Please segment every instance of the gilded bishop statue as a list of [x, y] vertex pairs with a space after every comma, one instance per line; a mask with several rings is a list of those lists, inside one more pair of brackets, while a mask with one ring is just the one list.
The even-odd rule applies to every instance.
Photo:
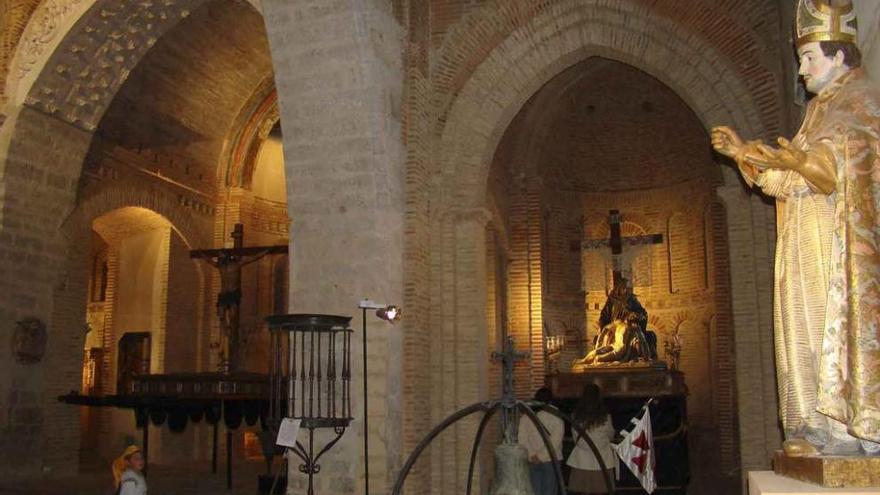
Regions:
[[775, 260], [774, 317], [775, 347], [780, 409], [786, 440], [785, 451], [836, 455], [880, 454], [880, 227], [880, 93], [863, 72], [857, 42], [856, 16], [849, 0], [800, 0], [797, 8], [796, 43], [801, 75], [808, 91], [815, 95], [808, 104], [802, 128], [790, 142], [781, 136], [774, 147], [758, 141], [744, 142], [730, 127], [717, 127], [711, 132], [714, 149], [734, 159], [745, 181], [777, 200], [778, 236]]

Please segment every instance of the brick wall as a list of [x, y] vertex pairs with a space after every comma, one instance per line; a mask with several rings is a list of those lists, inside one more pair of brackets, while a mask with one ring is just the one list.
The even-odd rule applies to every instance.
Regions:
[[[585, 5], [560, 2], [530, 11], [515, 4], [495, 9], [474, 9], [453, 30], [435, 58], [434, 95], [437, 135], [434, 158], [437, 186], [431, 208], [444, 212], [465, 205], [479, 205], [486, 197], [486, 176], [490, 177], [489, 211], [509, 200], [511, 240], [531, 216], [520, 213], [514, 185], [507, 196], [497, 193], [489, 163], [499, 160], [524, 161], [512, 176], [534, 169], [544, 149], [538, 146], [514, 148], [508, 153], [500, 141], [523, 113], [524, 104], [543, 86], [554, 85], [553, 77], [593, 54], [625, 62], [660, 80], [693, 110], [701, 133], [715, 123], [731, 123], [749, 135], [762, 135], [776, 129], [769, 119], [762, 122], [761, 113], [737, 75], [721, 76], [730, 69], [720, 54], [704, 70], [699, 68], [705, 54], [714, 52], [710, 42], [695, 52], [694, 37], [680, 42], [673, 24], [653, 16], [642, 6], [618, 2], [613, 9], [598, 5], [587, 15]], [[737, 447], [753, 465], [767, 466], [767, 451], [778, 443], [778, 433], [768, 426], [776, 422], [773, 393], [771, 343], [760, 338], [740, 344], [739, 334], [759, 336], [769, 332], [770, 247], [766, 241], [773, 224], [766, 211], [773, 211], [757, 199], [750, 201], [731, 170], [722, 170], [723, 181], [732, 185], [722, 198], [733, 221], [727, 221], [727, 241], [732, 249], [747, 245], [758, 249], [738, 260], [729, 252], [734, 290], [729, 294], [737, 336], [736, 371], [740, 373], [743, 353], [759, 360], [758, 372], [744, 374], [737, 390], [761, 390], [760, 404], [750, 398], [740, 402], [739, 424], [762, 424], [757, 434], [736, 441], [736, 426], [726, 426], [727, 466], [734, 465]], [[732, 342], [731, 336], [711, 342], [708, 335], [722, 335], [720, 318], [703, 323], [690, 316], [689, 331], [703, 337], [695, 343], [708, 352], [718, 353]], [[453, 255], [455, 239], [437, 228], [444, 224], [436, 223], [434, 246], [445, 251], [436, 255], [432, 279], [436, 281], [453, 266], [461, 266]], [[454, 487], [448, 477], [457, 476], [456, 458], [434, 464], [432, 486]], [[538, 210], [536, 223], [567, 225], [572, 220]], [[723, 370], [713, 368], [705, 361], [686, 364], [700, 374], [720, 377]], [[447, 400], [430, 399], [435, 419], [456, 407]], [[690, 291], [689, 280], [705, 280], [706, 262], [701, 273], [673, 282]], [[691, 240], [679, 238], [682, 250], [673, 256], [680, 261], [691, 248]], [[454, 312], [434, 311], [431, 319], [456, 320]], [[441, 289], [432, 301], [455, 301], [455, 295]], [[529, 314], [511, 299], [511, 319]], [[733, 392], [731, 361], [727, 371], [727, 404]], [[549, 252], [542, 248], [539, 267], [553, 259], [553, 244]], [[683, 218], [681, 228], [690, 228], [686, 218], [702, 224], [703, 211], [698, 215]], [[438, 322], [434, 334], [450, 332], [455, 328]], [[736, 187], [741, 194], [735, 207], [727, 200]], [[545, 314], [563, 314], [564, 308], [544, 306]], [[721, 406], [701, 412], [707, 423]], [[473, 374], [461, 363], [455, 370], [464, 377]], [[535, 251], [530, 248], [517, 254], [512, 246], [511, 260]], [[712, 220], [713, 246], [717, 244], [718, 223]], [[673, 304], [666, 304], [666, 318], [675, 316]], [[704, 297], [707, 306], [716, 305], [715, 294]], [[549, 284], [574, 284], [563, 276]], [[535, 138], [519, 135], [513, 139], [524, 142]], [[748, 285], [748, 278], [767, 285]], [[528, 290], [518, 292], [528, 302]], [[718, 282], [718, 293], [723, 292], [724, 282]], [[619, 27], [624, 15], [628, 28]], [[451, 271], [460, 276], [467, 274], [464, 270]], [[543, 226], [535, 233], [540, 240]], [[688, 59], [689, 65], [674, 62]], [[500, 33], [509, 28], [509, 37]], [[724, 253], [720, 247], [712, 253]], [[518, 184], [515, 177], [508, 184]], [[495, 48], [485, 49], [486, 42]]]
[[[304, 1], [264, 1], [285, 126], [288, 176], [294, 274], [304, 284], [290, 293], [291, 306], [347, 313], [361, 296], [406, 302], [406, 326], [370, 338], [380, 405], [370, 438], [392, 439], [375, 448], [374, 489], [385, 490], [399, 462], [434, 420], [488, 393], [486, 277], [491, 266], [486, 256], [485, 227], [489, 217], [512, 236], [512, 217], [496, 213], [518, 200], [499, 193], [493, 205], [486, 202], [487, 176], [502, 136], [529, 97], [564, 69], [593, 55], [624, 61], [663, 81], [693, 109], [703, 127], [730, 122], [749, 136], [771, 136], [785, 125], [778, 64], [786, 44], [778, 42], [776, 2], [755, 2], [666, 1], [481, 1], [387, 2], [372, 0], [330, 6]], [[23, 75], [10, 94], [16, 105], [31, 96], [27, 107], [5, 108], [0, 135], [0, 161], [4, 174], [0, 234], [9, 300], [0, 303], [5, 322], [33, 313], [63, 329], [45, 362], [32, 368], [13, 364], [5, 343], [0, 345], [0, 455], [9, 456], [11, 444], [28, 446], [27, 466], [14, 466], [17, 474], [62, 467], [26, 436], [40, 431], [64, 445], [76, 445], [75, 412], [54, 403], [54, 397], [79, 381], [81, 336], [74, 331], [84, 312], [84, 263], [67, 259], [67, 242], [57, 239], [56, 227], [71, 209], [84, 160], [89, 181], [98, 176], [104, 185], [83, 192], [82, 202], [152, 205], [199, 246], [222, 245], [229, 232], [209, 225], [222, 213], [232, 218], [256, 211], [247, 204], [218, 205], [197, 193], [172, 193], [163, 186], [126, 187], [144, 181], [143, 173], [127, 174], [103, 159], [85, 160], [91, 132], [150, 46], [181, 20], [183, 11], [197, 12], [201, 1], [183, 1], [170, 6], [103, 1], [67, 35], [90, 2], [81, 2], [43, 24], [43, 45], [27, 44]], [[743, 466], [765, 467], [768, 452], [778, 443], [769, 316], [774, 219], [771, 208], [746, 192], [728, 170], [719, 195], [728, 214], [727, 235], [741, 424], [760, 426], [741, 433]], [[453, 492], [467, 459], [459, 451], [472, 427], [466, 424], [425, 469], [417, 468], [416, 484]], [[203, 179], [167, 149], [159, 150], [161, 173], [198, 190], [222, 152], [223, 133], [217, 130], [195, 159]], [[346, 473], [332, 489], [341, 492], [357, 491], [357, 424], [327, 468]], [[138, 49], [108, 53], [122, 61], [91, 71], [94, 58], [70, 56], [72, 46], [93, 47], [109, 34], [120, 36], [119, 46]], [[528, 240], [571, 222], [538, 210], [530, 211]], [[165, 76], [158, 54], [152, 77], [168, 83], [167, 102], [175, 101], [174, 84], [197, 80]], [[223, 105], [226, 117], [206, 120], [230, 122], [249, 94]], [[545, 268], [560, 253], [558, 247], [526, 261]], [[236, 3], [237, 17], [215, 3], [219, 18], [257, 19]], [[122, 122], [136, 91], [117, 101], [116, 122]], [[102, 9], [133, 21], [124, 27], [97, 15]], [[236, 83], [216, 80], [227, 95], [236, 96]], [[166, 9], [154, 24], [146, 25], [151, 9]], [[214, 280], [205, 294], [208, 311], [217, 288]], [[327, 249], [329, 237], [348, 240]], [[201, 32], [196, 16], [184, 23]], [[546, 314], [562, 314], [563, 309], [544, 307]], [[27, 408], [44, 406], [42, 417]], [[70, 92], [72, 78], [84, 79]], [[42, 374], [49, 362], [56, 374]], [[543, 303], [539, 293], [526, 299]], [[354, 260], [340, 268], [338, 259]]]

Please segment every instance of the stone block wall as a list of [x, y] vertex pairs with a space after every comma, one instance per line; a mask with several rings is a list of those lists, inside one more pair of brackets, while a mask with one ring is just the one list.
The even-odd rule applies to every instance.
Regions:
[[[374, 0], [340, 3], [317, 1], [288, 2], [271, 0], [263, 2], [284, 131], [284, 150], [289, 210], [291, 217], [291, 272], [290, 311], [355, 315], [354, 326], [360, 329], [358, 301], [365, 297], [389, 304], [403, 300], [404, 155], [401, 144], [402, 46], [403, 34], [390, 3]], [[370, 464], [370, 493], [388, 493], [402, 455], [400, 439], [401, 363], [402, 329], [386, 325], [368, 313], [369, 377], [354, 373], [353, 390], [360, 390], [365, 377], [370, 388], [370, 411], [365, 411], [359, 392], [353, 403], [356, 420], [343, 437], [323, 459], [322, 471], [335, 476], [317, 476], [317, 492], [352, 493], [363, 491], [362, 443], [364, 413], [369, 412]], [[357, 371], [366, 351], [356, 344], [352, 356]], [[291, 477], [302, 479], [293, 467]]]
[[[67, 349], [81, 350], [83, 343], [82, 323], [85, 315], [85, 288], [68, 285], [64, 274], [68, 253], [67, 242], [57, 229], [74, 197], [79, 168], [67, 169], [58, 165], [69, 161], [70, 156], [83, 156], [88, 143], [87, 133], [33, 110], [24, 110], [8, 119], [0, 130], [0, 141], [6, 144], [0, 155], [2, 209], [0, 243], [3, 255], [0, 264], [4, 273], [0, 311], [6, 324], [0, 342], [0, 407], [4, 410], [0, 424], [0, 477], [35, 475], [44, 472], [68, 473], [77, 468], [60, 455], [47, 449], [49, 438], [56, 438], [66, 451], [78, 445], [78, 410], [59, 405], [54, 397], [77, 387], [82, 363], [82, 352], [68, 353]], [[14, 323], [26, 317], [36, 317], [46, 323], [48, 334], [47, 353], [38, 364], [24, 365], [17, 362], [10, 347]], [[79, 298], [79, 309], [56, 321], [52, 312], [71, 304]], [[28, 138], [9, 146], [13, 128]]]

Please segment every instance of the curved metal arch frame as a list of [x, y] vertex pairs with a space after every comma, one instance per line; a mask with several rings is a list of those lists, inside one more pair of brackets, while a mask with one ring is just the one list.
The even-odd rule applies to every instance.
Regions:
[[[516, 404], [517, 409], [522, 411], [533, 423], [541, 438], [547, 451], [549, 452], [552, 463], [553, 461], [554, 471], [556, 476], [559, 489], [561, 489], [563, 495], [567, 495], [567, 491], [561, 469], [561, 462], [550, 441], [550, 439], [531, 406], [522, 401], [517, 401]], [[562, 413], [552, 406], [546, 406], [546, 410], [559, 417]], [[555, 412], [550, 410], [551, 407], [556, 410]], [[592, 445], [592, 439], [588, 442]], [[600, 464], [604, 468], [604, 464]]]
[[493, 401], [476, 403], [459, 410], [446, 418], [428, 433], [419, 443], [407, 459], [400, 472], [393, 488], [392, 495], [400, 495], [404, 483], [410, 471], [422, 453], [439, 434], [453, 424], [466, 417], [478, 412], [484, 413], [477, 430], [471, 452], [468, 472], [467, 487], [467, 495], [472, 494], [472, 481], [477, 452], [479, 448], [485, 428], [491, 418], [499, 409], [518, 410], [523, 412], [534, 424], [554, 464], [554, 469], [562, 495], [567, 495], [561, 468], [561, 462], [550, 442], [550, 438], [542, 428], [533, 407], [547, 411], [557, 417], [570, 424], [577, 433], [575, 444], [582, 439], [586, 441], [601, 468], [608, 493], [613, 493], [613, 481], [596, 446], [585, 429], [580, 425], [574, 422], [572, 417], [564, 413], [554, 406], [536, 402], [526, 402], [518, 400], [511, 404], [506, 401]]

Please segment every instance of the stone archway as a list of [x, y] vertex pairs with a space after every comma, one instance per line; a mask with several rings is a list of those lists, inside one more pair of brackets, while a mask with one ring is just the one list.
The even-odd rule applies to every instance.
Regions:
[[213, 220], [209, 214], [195, 211], [181, 202], [178, 197], [169, 192], [144, 187], [133, 182], [125, 181], [111, 188], [106, 188], [80, 202], [72, 213], [66, 218], [61, 227], [61, 231], [69, 240], [73, 250], [82, 248], [77, 241], [83, 230], [91, 229], [91, 223], [97, 218], [111, 211], [125, 207], [140, 207], [154, 212], [168, 220], [187, 245], [193, 249], [209, 245], [213, 227]]
[[[733, 125], [749, 136], [764, 136], [770, 132], [762, 122], [758, 105], [735, 67], [713, 47], [683, 33], [669, 20], [653, 16], [634, 2], [618, 2], [612, 7], [600, 2], [567, 2], [556, 3], [511, 30], [469, 75], [458, 91], [437, 112], [430, 134], [436, 158], [410, 157], [410, 163], [432, 162], [436, 180], [429, 195], [431, 204], [409, 204], [411, 212], [430, 211], [431, 224], [425, 231], [433, 233], [430, 266], [417, 267], [433, 281], [430, 295], [409, 292], [407, 306], [424, 304], [426, 298], [436, 310], [425, 330], [437, 343], [428, 351], [432, 357], [460, 351], [463, 342], [469, 358], [460, 358], [453, 374], [438, 378], [445, 368], [413, 378], [428, 382], [432, 390], [456, 391], [435, 396], [425, 393], [423, 401], [406, 408], [404, 428], [416, 430], [429, 426], [422, 418], [443, 416], [442, 412], [485, 398], [486, 384], [479, 379], [487, 351], [482, 324], [486, 319], [483, 293], [486, 277], [483, 225], [491, 218], [486, 209], [486, 186], [491, 160], [505, 130], [529, 97], [562, 70], [593, 55], [618, 60], [642, 70], [671, 87], [693, 110], [707, 129], [721, 123]], [[754, 246], [752, 239], [765, 237], [767, 207], [755, 198], [749, 199], [732, 169], [724, 168], [723, 196], [733, 217], [728, 225], [733, 282], [741, 288], [732, 295], [737, 334], [749, 336], [769, 331], [769, 314], [763, 301], [770, 299], [769, 291], [760, 291], [754, 282], [768, 283], [769, 258], [758, 252], [738, 258], [744, 245]], [[760, 413], [768, 425], [776, 420], [765, 398], [774, 396], [772, 379], [746, 371], [739, 379], [740, 390], [763, 390], [763, 398], [740, 396], [741, 419]], [[443, 488], [455, 490], [455, 478], [464, 479], [471, 430], [461, 428], [456, 443], [449, 442], [457, 460], [444, 462]], [[763, 466], [766, 452], [777, 439], [768, 427], [760, 437], [741, 439], [742, 457]], [[738, 370], [749, 370], [750, 364], [744, 356], [765, 353], [771, 343], [761, 340], [737, 349]], [[419, 225], [410, 225], [410, 251], [424, 249]], [[477, 16], [468, 23], [478, 38], [481, 19]], [[419, 341], [419, 328], [406, 337]], [[423, 359], [418, 351], [406, 359]], [[418, 367], [404, 363], [405, 370]], [[446, 101], [440, 94], [433, 101]]]
[[[165, 288], [167, 300], [163, 304], [162, 326], [155, 329], [154, 354], [161, 356], [156, 371], [176, 370], [165, 366], [191, 366], [190, 372], [207, 366], [211, 334], [210, 313], [205, 302], [210, 300], [210, 273], [207, 268], [188, 258], [188, 250], [207, 245], [211, 237], [213, 225], [210, 215], [199, 214], [183, 204], [173, 194], [125, 181], [82, 200], [61, 227], [59, 235], [63, 237], [67, 248], [58, 279], [65, 281], [54, 288], [51, 321], [60, 326], [54, 337], [64, 344], [54, 350], [56, 362], [65, 363], [71, 373], [79, 368], [70, 356], [82, 350], [84, 335], [75, 331], [72, 322], [86, 322], [86, 305], [89, 282], [89, 249], [96, 220], [129, 209], [140, 210], [167, 223], [172, 231], [165, 242], [167, 251]], [[60, 380], [47, 386], [45, 430], [48, 434], [57, 435], [60, 441], [72, 441], [77, 449], [80, 430], [70, 432], [70, 426], [77, 424], [78, 409], [58, 402], [54, 397], [70, 390], [70, 383]], [[112, 388], [112, 377], [116, 368], [115, 343], [111, 341], [107, 349], [104, 382]], [[156, 438], [160, 456], [171, 454], [173, 450], [164, 446], [165, 442], [182, 441], [169, 437], [163, 432]], [[70, 462], [69, 455], [52, 453], [46, 452], [47, 462], [58, 461]], [[119, 423], [110, 419], [113, 413], [97, 409], [98, 417], [109, 424]], [[119, 264], [111, 261], [111, 272], [117, 272]], [[72, 438], [66, 438], [60, 432], [76, 433]], [[188, 356], [184, 361], [175, 357], [182, 352]], [[115, 297], [109, 296], [110, 305]]]
[[[11, 473], [20, 477], [42, 470], [62, 475], [78, 468], [65, 454], [76, 448], [76, 434], [69, 426], [73, 411], [58, 404], [54, 397], [70, 390], [70, 379], [78, 374], [80, 335], [83, 292], [76, 256], [80, 254], [77, 243], [93, 212], [112, 205], [140, 205], [166, 211], [186, 241], [199, 247], [213, 244], [212, 219], [207, 219], [208, 231], [199, 226], [208, 210], [208, 204], [193, 205], [188, 195], [126, 187], [118, 182], [85, 206], [75, 210], [80, 194], [82, 166], [92, 147], [97, 126], [132, 71], [139, 66], [150, 50], [188, 15], [211, 1], [187, 0], [180, 2], [121, 2], [98, 0], [54, 0], [41, 3], [29, 20], [10, 70], [3, 113], [7, 114], [0, 128], [0, 168], [4, 190], [0, 228], [3, 247], [11, 252], [0, 264], [9, 275], [2, 284], [21, 299], [0, 301], [0, 311], [10, 322], [32, 314], [44, 320], [54, 332], [45, 361], [34, 369], [15, 369], [0, 380], [0, 392], [6, 398], [15, 389], [39, 398], [11, 409], [39, 409], [41, 419], [29, 427], [32, 450], [15, 455], [27, 461], [27, 465]], [[3, 466], [12, 449], [1, 449], [0, 462]], [[49, 438], [62, 448], [45, 448]]]

